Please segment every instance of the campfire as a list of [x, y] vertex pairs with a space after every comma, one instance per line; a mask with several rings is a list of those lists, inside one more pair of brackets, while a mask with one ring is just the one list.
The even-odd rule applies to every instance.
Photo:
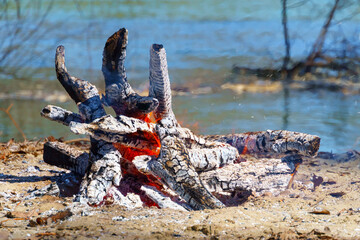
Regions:
[[[47, 142], [44, 147], [44, 159], [47, 163], [71, 170], [82, 177], [79, 193], [75, 199], [94, 206], [112, 203], [129, 206], [156, 206], [162, 208], [171, 208], [193, 210], [209, 208], [219, 208], [236, 203], [236, 199], [240, 199], [238, 193], [246, 191], [256, 195], [268, 192], [276, 194], [286, 189], [303, 157], [317, 154], [321, 138], [311, 135], [281, 130], [210, 136], [197, 136], [190, 130], [180, 126], [172, 109], [171, 91], [165, 49], [161, 44], [153, 44], [150, 49], [149, 96], [141, 96], [134, 91], [128, 82], [124, 65], [129, 32], [124, 27], [109, 37], [104, 48], [102, 70], [106, 84], [105, 95], [100, 96], [96, 87], [88, 82], [69, 75], [65, 64], [65, 49], [60, 45], [56, 50], [55, 63], [57, 78], [78, 107], [79, 115], [56, 106], [49, 105], [42, 110], [41, 115], [51, 120], [59, 122], [69, 127], [71, 131], [77, 134], [85, 134], [90, 137], [91, 147], [89, 152], [82, 152], [60, 142]], [[105, 106], [111, 107], [116, 112], [116, 117], [106, 114]]]

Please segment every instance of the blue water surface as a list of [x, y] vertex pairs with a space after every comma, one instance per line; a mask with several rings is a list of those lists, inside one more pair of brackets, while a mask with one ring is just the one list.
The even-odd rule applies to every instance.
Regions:
[[[170, 75], [173, 86], [209, 86], [219, 90], [203, 95], [174, 96], [174, 110], [179, 119], [203, 134], [221, 134], [272, 129], [285, 129], [318, 135], [322, 138], [321, 150], [339, 152], [353, 148], [360, 149], [359, 141], [360, 117], [359, 97], [324, 91], [311, 92], [303, 91], [291, 91], [288, 99], [284, 99], [284, 93], [268, 94], [258, 94], [246, 93], [239, 96], [232, 92], [220, 90], [220, 85], [227, 80], [234, 65], [255, 68], [277, 67], [281, 65], [284, 52], [283, 28], [281, 22], [281, 1], [264, 0], [260, 1], [236, 1], [224, 0], [192, 1], [188, 0], [154, 1], [101, 1], [97, 0], [87, 1], [45, 1], [21, 1], [23, 8], [21, 22], [17, 19], [14, 6], [9, 7], [8, 18], [0, 18], [0, 37], [4, 40], [0, 48], [4, 49], [16, 40], [7, 37], [12, 30], [11, 26], [23, 26], [23, 32], [35, 29], [41, 18], [41, 13], [53, 2], [48, 15], [40, 27], [43, 31], [37, 38], [22, 42], [23, 46], [17, 54], [31, 57], [20, 65], [35, 70], [29, 79], [14, 78], [0, 74], [0, 92], [31, 89], [63, 91], [58, 83], [53, 69], [55, 48], [60, 44], [65, 46], [67, 66], [72, 75], [91, 81], [103, 89], [101, 71], [102, 51], [107, 37], [122, 27], [129, 29], [129, 42], [127, 50], [126, 67], [129, 80], [135, 88], [146, 89], [148, 84], [149, 48], [152, 43], [162, 43], [166, 49]], [[295, 2], [289, 2], [288, 19], [292, 59], [297, 60], [303, 59], [309, 52], [334, 2], [330, 1], [304, 1], [305, 5], [297, 6]], [[48, 102], [35, 100], [1, 99], [0, 107], [5, 108], [14, 102], [11, 113], [29, 138], [39, 138], [51, 135], [56, 137], [75, 138], [67, 128], [41, 118], [39, 112]], [[337, 12], [324, 46], [329, 52], [337, 48], [343, 39], [359, 41], [359, 15], [346, 20], [359, 6], [346, 6]], [[6, 141], [12, 138], [21, 139], [21, 136], [6, 114], [0, 111], [0, 141]], [[0, 61], [0, 68], [16, 67], [18, 62], [8, 62], [4, 65]], [[62, 106], [75, 111], [75, 105], [65, 102]]]

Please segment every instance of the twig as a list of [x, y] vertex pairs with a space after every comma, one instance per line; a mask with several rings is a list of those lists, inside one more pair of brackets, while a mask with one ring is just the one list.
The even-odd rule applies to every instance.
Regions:
[[328, 31], [328, 29], [333, 18], [336, 10], [338, 6], [338, 4], [340, 0], [335, 0], [335, 2], [331, 10], [325, 23], [324, 24], [318, 37], [313, 45], [312, 50], [306, 60], [306, 66], [309, 67], [313, 64], [315, 59], [319, 56], [322, 50], [325, 40], [326, 35]]
[[25, 142], [26, 141], [27, 141], [26, 135], [25, 134], [15, 120], [10, 113], [10, 109], [12, 108], [13, 104], [12, 102], [8, 107], [7, 109], [3, 108], [0, 108], [0, 110], [6, 113], [12, 122], [13, 124], [21, 134]]
[[40, 217], [36, 219], [36, 223], [39, 225], [46, 225], [50, 223], [57, 222], [59, 220], [63, 220], [71, 216], [72, 216], [72, 212], [68, 209], [61, 211], [55, 214], [48, 217]]
[[37, 238], [38, 237], [51, 236], [55, 236], [58, 234], [54, 232], [45, 232], [43, 233], [36, 233]]
[[290, 44], [288, 31], [287, 22], [287, 2], [286, 0], [282, 0], [282, 21], [284, 37], [285, 49], [285, 56], [283, 60], [283, 63], [282, 70], [285, 71], [287, 70], [288, 64], [290, 60]]
[[0, 222], [0, 226], [2, 226], [4, 222], [6, 222], [10, 220], [17, 220], [15, 221], [20, 220], [27, 220], [30, 218], [26, 217], [22, 217], [20, 218], [10, 218], [3, 220]]
[[73, 139], [65, 141], [63, 142], [68, 144], [71, 143], [84, 141], [82, 142], [90, 142], [90, 139], [86, 138], [76, 138], [78, 139]]
[[292, 174], [291, 173], [291, 178], [288, 184], [286, 189], [288, 189], [292, 188], [293, 181], [297, 172], [298, 172], [298, 169], [300, 165], [299, 163], [297, 164], [295, 164], [295, 168]]

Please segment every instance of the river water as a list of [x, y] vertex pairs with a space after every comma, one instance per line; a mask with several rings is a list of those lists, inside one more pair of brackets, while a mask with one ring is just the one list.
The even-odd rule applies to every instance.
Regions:
[[[347, 96], [340, 93], [325, 91], [290, 91], [289, 98], [284, 98], [284, 93], [246, 93], [238, 95], [230, 91], [221, 90], [220, 85], [228, 80], [233, 65], [252, 67], [270, 67], [279, 66], [284, 52], [282, 33], [280, 1], [192, 1], [188, 0], [156, 1], [94, 1], [55, 1], [41, 28], [46, 30], [37, 38], [22, 42], [23, 48], [16, 55], [32, 56], [20, 66], [33, 70], [32, 75], [25, 78], [0, 75], [0, 93], [5, 93], [7, 97], [0, 99], [0, 107], [5, 108], [13, 103], [11, 114], [29, 139], [45, 137], [51, 135], [56, 137], [75, 138], [67, 128], [41, 118], [39, 112], [47, 104], [59, 105], [71, 110], [76, 110], [74, 105], [70, 102], [61, 103], [17, 97], [17, 91], [36, 90], [50, 93], [63, 90], [58, 83], [53, 69], [55, 47], [61, 44], [66, 48], [67, 67], [72, 74], [95, 83], [102, 89], [101, 63], [102, 51], [106, 38], [123, 26], [129, 30], [129, 41], [126, 64], [129, 81], [136, 89], [147, 89], [149, 48], [152, 43], [161, 43], [166, 47], [170, 76], [173, 86], [190, 88], [201, 87], [210, 87], [215, 90], [207, 94], [179, 96], [173, 98], [175, 114], [186, 124], [202, 134], [223, 134], [237, 132], [257, 131], [269, 129], [285, 129], [313, 134], [321, 137], [321, 151], [342, 152], [352, 148], [360, 149], [360, 109], [359, 96]], [[310, 1], [302, 6], [297, 6], [290, 2], [289, 14], [289, 26], [292, 47], [291, 51], [293, 59], [301, 59], [308, 53], [328, 13], [332, 1], [323, 1], [317, 5]], [[330, 51], [336, 48], [336, 44], [344, 38], [359, 41], [359, 18], [355, 17], [349, 21], [341, 21], [343, 17], [348, 15], [354, 9], [350, 7], [338, 12], [336, 24], [330, 29], [325, 48]], [[21, 135], [5, 113], [0, 112], [0, 141], [6, 141], [12, 138], [21, 139]], [[35, 7], [23, 1], [23, 25], [25, 29], [35, 29], [39, 16], [33, 13]], [[1, 39], [7, 39], [8, 34], [4, 29], [9, 20], [2, 18], [0, 32]], [[51, 1], [34, 1], [40, 3], [39, 12], [46, 8]], [[4, 48], [12, 42], [8, 40], [0, 47]], [[0, 62], [1, 69], [8, 66]], [[10, 63], [12, 67], [16, 67], [16, 62]]]

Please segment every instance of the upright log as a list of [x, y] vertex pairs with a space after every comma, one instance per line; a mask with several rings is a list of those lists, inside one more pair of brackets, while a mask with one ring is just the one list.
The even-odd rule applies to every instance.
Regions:
[[[112, 185], [120, 185], [121, 173], [120, 161], [121, 155], [115, 147], [110, 143], [103, 141], [98, 141], [94, 139], [91, 139], [91, 157], [90, 162], [92, 162], [90, 169], [85, 175], [80, 188], [81, 196], [86, 199], [90, 205], [96, 205], [102, 202]], [[70, 96], [78, 106], [81, 117], [85, 122], [91, 122], [107, 114], [106, 113], [102, 105], [98, 91], [96, 87], [86, 81], [70, 76], [65, 66], [65, 50], [63, 46], [59, 46], [56, 51], [55, 63], [57, 76], [58, 79]], [[74, 114], [69, 114], [65, 116], [77, 116]], [[49, 114], [48, 109], [45, 112]], [[75, 122], [70, 122], [69, 125], [70, 125]]]
[[153, 44], [150, 50], [150, 74], [149, 78], [150, 82], [149, 96], [151, 96], [159, 100], [159, 106], [153, 111], [156, 122], [161, 121], [169, 126], [178, 126], [175, 116], [172, 110], [172, 100], [171, 93], [170, 82], [166, 57], [166, 53], [163, 45], [157, 44]]
[[117, 115], [125, 115], [142, 119], [149, 113], [156, 109], [159, 103], [157, 99], [152, 97], [145, 97], [141, 96], [134, 91], [128, 82], [125, 69], [125, 65], [126, 49], [128, 41], [128, 32], [124, 27], [109, 37], [105, 45], [103, 53], [103, 58], [102, 71], [104, 76], [106, 88], [106, 94], [103, 99], [106, 104], [112, 107]]

